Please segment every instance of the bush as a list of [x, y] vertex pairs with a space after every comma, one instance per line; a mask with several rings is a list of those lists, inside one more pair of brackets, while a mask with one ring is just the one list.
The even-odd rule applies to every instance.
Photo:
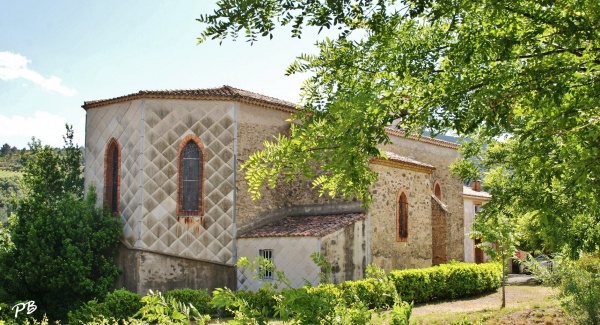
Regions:
[[108, 317], [113, 317], [116, 319], [126, 319], [136, 314], [142, 307], [141, 296], [138, 294], [128, 291], [125, 289], [119, 289], [107, 294], [104, 300], [104, 307], [108, 314], [102, 314]]
[[406, 301], [424, 302], [441, 299], [452, 299], [459, 298], [496, 290], [501, 286], [501, 268], [499, 264], [495, 263], [476, 264], [466, 263], [454, 263], [441, 265], [423, 269], [398, 270], [390, 272], [389, 277], [392, 279], [401, 298]]
[[125, 289], [119, 289], [105, 295], [103, 303], [95, 299], [87, 302], [75, 310], [68, 313], [68, 319], [70, 324], [88, 323], [93, 321], [100, 316], [107, 319], [112, 318], [119, 320], [126, 320], [129, 318], [134, 316], [142, 307], [141, 296], [135, 293], [130, 292]]
[[250, 308], [261, 311], [266, 317], [273, 317], [275, 314], [275, 310], [277, 303], [274, 297], [275, 292], [269, 288], [262, 288], [257, 291], [238, 291], [234, 292], [237, 297], [247, 302]]
[[572, 317], [574, 321], [580, 324], [600, 324], [600, 280], [597, 273], [600, 265], [600, 259], [592, 257], [584, 257], [577, 261], [572, 261], [565, 258], [557, 258], [558, 267], [556, 267], [552, 273], [546, 272], [538, 275], [545, 282], [559, 289], [559, 296], [561, 305], [566, 312]]
[[210, 302], [212, 298], [206, 290], [195, 290], [186, 288], [184, 289], [178, 289], [170, 291], [165, 294], [165, 298], [173, 298], [182, 303], [188, 304], [192, 304], [196, 308], [200, 314], [215, 314], [216, 310]]

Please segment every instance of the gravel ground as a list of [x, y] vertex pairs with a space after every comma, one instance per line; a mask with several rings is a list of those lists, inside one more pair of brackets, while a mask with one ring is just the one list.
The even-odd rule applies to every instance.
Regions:
[[[496, 310], [500, 307], [501, 301], [501, 289], [497, 292], [468, 299], [428, 304], [413, 307], [413, 316], [437, 314], [460, 313], [465, 313], [489, 310]], [[515, 285], [506, 287], [506, 308], [514, 307], [523, 308], [529, 306], [536, 306], [545, 299], [548, 299], [557, 292], [551, 288], [541, 286], [529, 285]]]

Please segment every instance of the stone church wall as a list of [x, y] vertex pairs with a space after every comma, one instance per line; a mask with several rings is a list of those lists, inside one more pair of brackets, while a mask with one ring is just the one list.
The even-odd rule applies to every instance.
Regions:
[[447, 256], [448, 260], [463, 261], [463, 236], [464, 232], [463, 225], [463, 211], [462, 183], [458, 177], [452, 176], [449, 167], [460, 155], [455, 148], [444, 147], [398, 136], [390, 136], [392, 144], [383, 146], [382, 149], [432, 165], [436, 168], [431, 177], [429, 188], [430, 193], [433, 192], [433, 187], [436, 180], [440, 183], [442, 190], [442, 201], [446, 206], [448, 213], [446, 221], [448, 225], [446, 237], [448, 243]]
[[[275, 189], [270, 189], [265, 186], [261, 192], [261, 199], [252, 201], [245, 178], [245, 172], [240, 170], [240, 166], [255, 152], [262, 149], [265, 140], [274, 141], [278, 134], [290, 135], [290, 123], [285, 121], [292, 115], [286, 112], [241, 103], [238, 112], [237, 139], [237, 160], [238, 172], [236, 182], [236, 204], [238, 208], [236, 215], [238, 234], [278, 219], [290, 214], [296, 214], [296, 206], [307, 206], [307, 210], [312, 206], [316, 211], [323, 205], [341, 201], [332, 199], [326, 196], [319, 197], [318, 192], [312, 188], [310, 181], [294, 181], [290, 183], [278, 182]], [[341, 209], [345, 208], [343, 203]]]
[[[430, 187], [430, 175], [426, 173], [373, 164], [371, 169], [379, 174], [379, 179], [376, 184], [371, 187], [374, 201], [369, 210], [371, 229], [371, 262], [387, 271], [397, 269], [431, 267], [432, 254]], [[402, 188], [406, 193], [408, 201], [408, 242], [396, 242], [396, 202], [398, 193]]]

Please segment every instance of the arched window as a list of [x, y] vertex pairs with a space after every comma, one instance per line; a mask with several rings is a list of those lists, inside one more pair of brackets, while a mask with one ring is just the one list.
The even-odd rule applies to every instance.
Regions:
[[442, 191], [441, 186], [439, 182], [440, 181], [436, 181], [434, 185], [434, 194], [441, 202], [442, 198]]
[[104, 178], [104, 203], [110, 210], [114, 214], [119, 213], [120, 191], [120, 170], [121, 160], [120, 147], [116, 139], [112, 138], [109, 142], [105, 151]]
[[203, 215], [203, 183], [204, 157], [203, 146], [199, 138], [194, 136], [188, 136], [181, 143], [179, 151], [179, 176], [178, 199], [178, 215], [190, 216], [191, 215]]
[[397, 207], [396, 230], [396, 240], [399, 241], [404, 242], [408, 241], [408, 203], [406, 195], [403, 190], [398, 194], [397, 203]]

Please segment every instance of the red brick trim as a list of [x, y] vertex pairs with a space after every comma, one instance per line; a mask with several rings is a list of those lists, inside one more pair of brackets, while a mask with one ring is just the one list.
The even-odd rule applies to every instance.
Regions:
[[[108, 206], [109, 210], [111, 208], [109, 200], [110, 200], [112, 190], [116, 190], [117, 194], [116, 197], [117, 199], [118, 209], [120, 209], [120, 196], [121, 174], [121, 148], [117, 139], [113, 137], [108, 142], [105, 149], [104, 164], [104, 183], [103, 204]], [[111, 157], [109, 153], [113, 147], [116, 148], [117, 152], [118, 159], [117, 164], [117, 184], [116, 189], [113, 189], [110, 184], [110, 177], [114, 171], [112, 171]], [[119, 213], [119, 211], [110, 211], [114, 213]]]
[[[444, 201], [441, 199], [443, 198], [442, 193], [443, 193], [442, 190], [441, 181], [440, 183], [439, 179], [436, 179], [433, 186], [433, 193], [440, 201]], [[439, 188], [439, 193], [438, 191]]]
[[[204, 146], [202, 142], [199, 137], [190, 134], [184, 138], [181, 142], [179, 146], [178, 153], [178, 177], [177, 200], [177, 216], [204, 216], [204, 175], [205, 153]], [[199, 195], [200, 197], [198, 209], [197, 211], [187, 211], [183, 210], [181, 202], [183, 193], [182, 192], [182, 181], [183, 181], [181, 172], [182, 168], [182, 152], [184, 148], [191, 140], [199, 147], [201, 154], [201, 162], [200, 167], [201, 177], [199, 187]]]
[[[402, 189], [398, 191], [396, 198], [396, 229], [395, 233], [397, 242], [408, 242], [408, 227], [409, 223], [408, 222], [409, 210], [408, 197], [405, 190]], [[400, 233], [401, 223], [406, 227], [406, 236], [401, 236]], [[402, 214], [400, 207], [401, 203], [403, 205]]]

